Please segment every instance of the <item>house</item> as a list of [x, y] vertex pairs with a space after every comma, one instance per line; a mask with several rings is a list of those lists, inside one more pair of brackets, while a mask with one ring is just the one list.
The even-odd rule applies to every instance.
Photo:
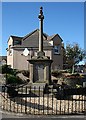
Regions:
[[[26, 60], [31, 59], [32, 56], [37, 56], [37, 52], [39, 47], [38, 44], [39, 46], [39, 29], [37, 29], [23, 37], [11, 36], [10, 36], [8, 40], [7, 57], [7, 65], [10, 65], [11, 67], [12, 68], [22, 70], [27, 70], [29, 69], [29, 65], [30, 65], [28, 61]], [[46, 56], [51, 57], [49, 58], [53, 60], [52, 67], [53, 70], [58, 69], [63, 69], [63, 43], [62, 43], [63, 41], [59, 35], [57, 34], [50, 36], [45, 33], [43, 33], [43, 48]]]
[[0, 56], [0, 66], [5, 65], [7, 61], [7, 56]]

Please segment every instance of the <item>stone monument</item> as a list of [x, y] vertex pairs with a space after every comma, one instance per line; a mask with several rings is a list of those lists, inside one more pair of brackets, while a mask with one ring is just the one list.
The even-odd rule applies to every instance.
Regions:
[[43, 10], [42, 6], [41, 8], [40, 6], [40, 10], [39, 17], [38, 15], [40, 25], [39, 28], [39, 51], [37, 52], [37, 56], [33, 56], [30, 60], [28, 60], [30, 64], [30, 81], [32, 84], [35, 83], [40, 83], [38, 84], [46, 83], [44, 84], [48, 83], [46, 84], [51, 84], [51, 66], [52, 60], [50, 60], [50, 58], [46, 56], [45, 55], [44, 51], [43, 50], [43, 21], [44, 17], [42, 9]]

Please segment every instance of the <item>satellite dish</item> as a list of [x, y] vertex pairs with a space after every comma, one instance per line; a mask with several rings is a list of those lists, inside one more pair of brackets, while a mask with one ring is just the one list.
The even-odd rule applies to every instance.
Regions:
[[23, 52], [24, 57], [25, 56], [28, 56], [29, 52], [29, 51], [26, 47]]

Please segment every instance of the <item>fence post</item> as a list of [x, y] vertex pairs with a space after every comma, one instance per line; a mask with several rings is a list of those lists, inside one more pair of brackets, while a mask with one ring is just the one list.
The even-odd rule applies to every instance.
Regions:
[[53, 88], [51, 88], [52, 90], [52, 116], [53, 114]]
[[86, 93], [84, 96], [84, 102], [85, 112], [85, 116], [86, 114]]
[[49, 113], [49, 93], [47, 93], [47, 116]]
[[34, 116], [35, 114], [35, 85], [34, 87]]
[[43, 87], [43, 116], [44, 114], [44, 85]]
[[30, 95], [30, 109], [29, 110], [31, 115], [31, 85], [30, 87], [29, 93]]
[[27, 87], [26, 85], [25, 94], [26, 94], [25, 99], [25, 114], [27, 114]]
[[38, 114], [40, 114], [40, 85], [39, 87], [39, 95], [38, 106]]
[[70, 100], [69, 102], [69, 96], [68, 99], [68, 115], [69, 113], [69, 104]]
[[[18, 103], [16, 103], [17, 105], [17, 112], [18, 114], [18, 110], [19, 108]], [[20, 98], [16, 97], [16, 101], [18, 101], [18, 99]], [[19, 90], [19, 84], [17, 89]]]
[[[21, 114], [22, 112], [22, 95], [21, 97]], [[23, 94], [23, 85], [21, 88], [21, 94]]]
[[73, 110], [73, 105], [74, 107], [73, 100], [73, 94], [72, 97], [72, 109], [71, 107], [72, 111], [72, 115], [74, 111]]

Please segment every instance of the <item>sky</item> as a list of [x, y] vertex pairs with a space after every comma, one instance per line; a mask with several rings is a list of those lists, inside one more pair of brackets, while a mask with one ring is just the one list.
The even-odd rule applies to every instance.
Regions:
[[3, 2], [2, 5], [2, 43], [2, 55], [6, 55], [7, 42], [10, 35], [20, 36], [24, 36], [29, 33], [33, 31], [38, 28], [39, 28], [39, 21], [38, 17], [40, 6], [42, 6], [43, 7], [44, 21], [43, 29], [45, 33], [49, 34], [47, 35], [59, 34], [60, 36], [63, 40], [65, 47], [67, 43], [72, 43], [70, 44], [77, 43], [78, 43], [81, 48], [84, 49], [84, 2]]

